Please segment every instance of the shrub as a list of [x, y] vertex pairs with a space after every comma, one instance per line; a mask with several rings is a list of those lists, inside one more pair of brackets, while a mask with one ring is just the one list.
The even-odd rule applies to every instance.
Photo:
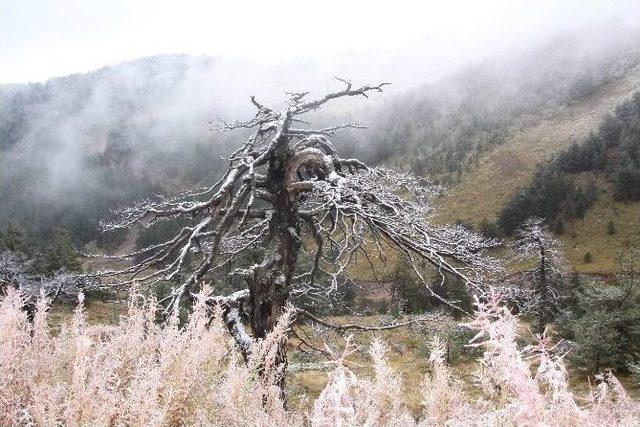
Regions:
[[593, 258], [592, 254], [588, 251], [584, 254], [583, 259], [583, 261], [586, 263], [592, 263], [593, 259]]
[[481, 221], [478, 228], [481, 234], [485, 237], [489, 239], [502, 237], [498, 226], [495, 222], [489, 221], [485, 216]]
[[576, 218], [582, 218], [596, 199], [596, 189], [593, 183], [583, 186], [577, 185], [573, 178], [566, 175], [556, 163], [539, 165], [531, 183], [518, 191], [504, 207], [500, 213], [497, 222], [501, 229], [507, 234], [511, 234], [529, 217], [545, 218], [555, 232], [562, 233], [564, 229], [564, 221]]
[[272, 335], [254, 345], [254, 358], [246, 365], [240, 361], [220, 319], [220, 313], [214, 311], [212, 323], [201, 295], [186, 325], [180, 329], [175, 318], [163, 326], [155, 322], [156, 303], [152, 298], [132, 297], [128, 316], [115, 326], [91, 326], [86, 323], [81, 303], [70, 323], [64, 325], [58, 336], [48, 332], [46, 301], [40, 301], [34, 321], [30, 324], [22, 307], [24, 300], [16, 291], [10, 291], [0, 303], [0, 425], [175, 425], [254, 426], [277, 425], [347, 426], [470, 425], [634, 425], [640, 423], [640, 405], [629, 398], [613, 374], [599, 375], [598, 384], [580, 406], [569, 388], [563, 357], [553, 354], [548, 338], [542, 334], [535, 345], [522, 349], [516, 343], [518, 320], [494, 295], [476, 303], [475, 319], [465, 326], [477, 333], [470, 344], [483, 352], [477, 373], [479, 393], [468, 394], [445, 362], [443, 344], [437, 337], [431, 344], [430, 367], [420, 386], [423, 410], [415, 420], [402, 401], [403, 382], [401, 376], [389, 365], [384, 344], [376, 340], [370, 350], [374, 375], [370, 378], [359, 378], [346, 366], [345, 359], [354, 349], [334, 361], [337, 365], [309, 414], [285, 410], [279, 390], [271, 384], [283, 371], [274, 365], [276, 344], [284, 338], [291, 318], [290, 310], [281, 320]]

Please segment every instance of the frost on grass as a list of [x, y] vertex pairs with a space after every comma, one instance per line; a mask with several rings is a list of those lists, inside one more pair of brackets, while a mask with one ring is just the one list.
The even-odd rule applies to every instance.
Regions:
[[[0, 305], [0, 425], [30, 424], [47, 425], [274, 425], [300, 424], [295, 414], [285, 413], [277, 392], [269, 381], [269, 376], [278, 374], [277, 367], [270, 367], [269, 374], [256, 379], [253, 369], [238, 361], [238, 353], [218, 315], [209, 325], [209, 314], [203, 301], [197, 304], [188, 324], [180, 328], [175, 318], [164, 327], [156, 323], [157, 304], [152, 298], [137, 304], [131, 303], [128, 315], [116, 326], [87, 326], [81, 303], [70, 324], [65, 324], [58, 335], [50, 335], [47, 326], [47, 301], [40, 301], [33, 324], [29, 322], [22, 308], [24, 297], [10, 289]], [[263, 356], [270, 353], [275, 342], [283, 337], [287, 318], [274, 333], [258, 344], [254, 354]], [[141, 300], [141, 296], [134, 296], [131, 301]]]
[[640, 408], [611, 373], [603, 373], [587, 396], [576, 396], [569, 387], [563, 354], [556, 354], [548, 337], [541, 333], [535, 345], [520, 349], [516, 343], [517, 319], [495, 295], [476, 303], [476, 317], [466, 325], [477, 333], [471, 344], [483, 349], [477, 372], [477, 393], [469, 393], [445, 362], [443, 344], [436, 336], [431, 343], [430, 367], [419, 390], [408, 390], [420, 394], [423, 407], [420, 415], [411, 414], [401, 399], [405, 392], [402, 377], [388, 363], [386, 347], [382, 342], [374, 341], [369, 352], [373, 368], [372, 377], [358, 377], [349, 367], [345, 357], [338, 358], [326, 386], [307, 412], [285, 409], [277, 379], [285, 370], [277, 362], [277, 350], [286, 336], [292, 313], [289, 309], [269, 336], [255, 343], [249, 363], [244, 363], [226, 331], [221, 310], [212, 312], [201, 295], [186, 326], [179, 327], [175, 318], [164, 324], [156, 323], [158, 307], [154, 300], [137, 295], [132, 297], [128, 314], [116, 326], [91, 326], [86, 323], [81, 301], [70, 322], [56, 335], [50, 334], [47, 324], [47, 300], [40, 299], [32, 323], [23, 309], [25, 297], [11, 288], [0, 302], [0, 425], [208, 425], [231, 426], [303, 425], [324, 426], [487, 425], [636, 425], [640, 422]]

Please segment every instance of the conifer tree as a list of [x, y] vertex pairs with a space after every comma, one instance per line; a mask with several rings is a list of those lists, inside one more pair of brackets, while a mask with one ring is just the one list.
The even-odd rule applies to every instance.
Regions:
[[522, 301], [522, 310], [533, 318], [533, 327], [535, 331], [542, 332], [548, 323], [552, 322], [560, 308], [560, 304], [566, 296], [566, 269], [558, 243], [542, 220], [538, 218], [531, 218], [523, 224], [518, 233], [518, 238], [514, 244], [514, 248], [519, 259], [528, 262], [533, 262], [533, 266], [525, 273], [525, 281], [530, 287], [524, 290], [525, 297]]

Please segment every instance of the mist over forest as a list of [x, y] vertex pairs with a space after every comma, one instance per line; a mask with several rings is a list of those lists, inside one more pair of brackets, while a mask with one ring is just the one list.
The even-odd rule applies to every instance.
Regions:
[[[186, 186], [201, 184], [219, 175], [225, 163], [220, 157], [229, 153], [229, 145], [243, 136], [220, 131], [217, 117], [229, 121], [245, 119], [252, 114], [248, 94], [269, 103], [282, 103], [285, 91], [303, 90], [318, 93], [335, 84], [334, 74], [357, 81], [384, 78], [386, 62], [373, 54], [338, 57], [328, 64], [317, 60], [295, 60], [276, 65], [220, 58], [173, 55], [150, 57], [109, 66], [90, 73], [54, 78], [44, 83], [0, 85], [0, 149], [1, 227], [13, 224], [26, 229], [36, 242], [57, 226], [69, 228], [80, 244], [99, 238], [96, 224], [118, 205], [160, 192], [170, 193]], [[445, 75], [416, 66], [415, 53], [394, 55], [393, 69], [412, 71], [388, 73], [397, 78], [386, 95], [366, 104], [357, 99], [325, 112], [315, 121], [352, 121], [354, 116], [368, 128], [361, 131], [347, 131], [337, 139], [344, 150], [376, 163], [408, 156], [412, 170], [450, 182], [451, 176], [469, 166], [491, 147], [500, 144], [509, 125], [530, 115], [549, 116], [638, 66], [640, 33], [627, 28], [598, 28], [554, 35], [537, 46], [530, 46], [465, 65]]]

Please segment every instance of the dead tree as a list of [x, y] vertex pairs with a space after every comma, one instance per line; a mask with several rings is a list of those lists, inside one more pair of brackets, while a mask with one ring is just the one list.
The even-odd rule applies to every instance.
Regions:
[[514, 244], [517, 259], [527, 262], [534, 262], [533, 266], [526, 271], [523, 278], [525, 286], [518, 293], [519, 304], [522, 312], [533, 317], [533, 329], [538, 333], [542, 333], [548, 323], [552, 321], [560, 309], [560, 304], [566, 296], [566, 268], [558, 242], [552, 235], [542, 219], [536, 218], [529, 218], [518, 231], [518, 238]]
[[[166, 219], [181, 218], [188, 224], [169, 240], [114, 258], [137, 258], [139, 262], [118, 270], [102, 271], [97, 274], [110, 279], [112, 285], [153, 284], [163, 281], [177, 284], [162, 302], [169, 314], [194, 293], [206, 276], [238, 263], [243, 253], [259, 251], [263, 256], [260, 263], [239, 266], [233, 273], [243, 277], [248, 287], [229, 296], [211, 296], [210, 301], [222, 306], [226, 323], [246, 358], [250, 353], [254, 339], [264, 338], [273, 328], [287, 304], [302, 297], [321, 298], [337, 289], [349, 266], [360, 259], [368, 259], [367, 252], [376, 251], [382, 256], [389, 248], [399, 251], [410, 260], [425, 259], [442, 273], [462, 278], [471, 289], [481, 289], [480, 270], [496, 265], [485, 254], [485, 249], [497, 245], [496, 241], [484, 239], [459, 226], [441, 227], [431, 224], [429, 199], [439, 192], [437, 188], [412, 175], [381, 168], [370, 168], [358, 160], [340, 157], [331, 140], [341, 130], [363, 127], [352, 122], [313, 130], [304, 117], [334, 100], [382, 92], [384, 84], [355, 87], [349, 82], [339, 79], [345, 88], [313, 100], [307, 100], [308, 92], [290, 93], [285, 107], [277, 111], [250, 97], [257, 112], [249, 121], [230, 123], [220, 121], [224, 130], [244, 129], [248, 136], [228, 158], [228, 168], [220, 180], [212, 186], [173, 197], [141, 202], [120, 210], [117, 220], [104, 224], [105, 229], [150, 225]], [[242, 323], [243, 307], [247, 307], [251, 336]], [[309, 269], [301, 268], [300, 255], [312, 259]], [[278, 361], [286, 362], [284, 345]]]

